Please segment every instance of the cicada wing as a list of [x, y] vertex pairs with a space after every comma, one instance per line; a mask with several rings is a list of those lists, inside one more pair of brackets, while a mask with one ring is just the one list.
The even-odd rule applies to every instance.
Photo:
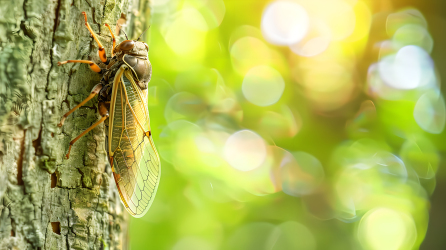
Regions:
[[110, 161], [113, 167], [115, 181], [118, 187], [122, 202], [128, 211], [135, 217], [142, 217], [147, 211], [152, 203], [156, 193], [160, 177], [160, 160], [150, 133], [149, 117], [146, 103], [147, 97], [147, 90], [141, 90], [136, 84], [129, 69], [125, 70], [123, 66], [115, 76], [110, 111], [108, 150]]

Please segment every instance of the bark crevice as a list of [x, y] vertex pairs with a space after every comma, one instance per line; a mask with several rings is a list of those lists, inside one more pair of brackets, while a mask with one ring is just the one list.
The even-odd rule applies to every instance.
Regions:
[[17, 185], [24, 185], [23, 176], [23, 160], [25, 153], [25, 145], [26, 135], [26, 131], [25, 129], [23, 133], [23, 137], [20, 141], [20, 151], [17, 163]]

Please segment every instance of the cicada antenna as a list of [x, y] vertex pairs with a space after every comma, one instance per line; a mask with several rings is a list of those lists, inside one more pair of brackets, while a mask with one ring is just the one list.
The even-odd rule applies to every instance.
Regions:
[[125, 31], [123, 31], [125, 30], [121, 28], [121, 29], [125, 35], [126, 39], [129, 40], [127, 35]]
[[123, 25], [118, 24], [116, 25], [119, 25], [120, 29], [121, 30], [122, 30], [125, 35], [126, 39], [129, 40], [127, 35], [125, 31], [122, 26]]
[[143, 32], [142, 33], [138, 38], [136, 41], [140, 41], [139, 40], [144, 33], [152, 26], [150, 24], [149, 27]]

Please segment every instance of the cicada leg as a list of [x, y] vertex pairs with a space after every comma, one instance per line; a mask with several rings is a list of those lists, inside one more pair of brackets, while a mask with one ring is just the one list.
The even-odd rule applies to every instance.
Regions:
[[89, 64], [89, 67], [95, 72], [99, 73], [101, 72], [101, 68], [95, 63], [93, 61], [85, 60], [68, 60], [66, 61], [58, 62], [58, 66], [60, 66], [67, 63], [84, 63]]
[[99, 49], [98, 53], [100, 58], [103, 63], [107, 62], [107, 58], [105, 50], [101, 43], [98, 39], [96, 35], [89, 24], [87, 20], [87, 14], [84, 12], [81, 13], [84, 15], [85, 21], [85, 25], [90, 32], [93, 37], [97, 43], [99, 48]]
[[96, 95], [99, 93], [103, 86], [101, 83], [99, 83], [93, 88], [89, 96], [80, 103], [75, 107], [69, 111], [66, 114], [65, 113], [61, 119], [60, 123], [57, 125], [60, 127], [62, 127], [64, 122], [67, 117], [77, 109], [84, 105], [86, 103]]
[[110, 32], [112, 37], [113, 45], [111, 51], [111, 57], [115, 56], [114, 55], [114, 49], [116, 46], [116, 42], [115, 37], [109, 25], [110, 24], [105, 23], [105, 26], [108, 27], [108, 28]]
[[105, 104], [102, 102], [100, 102], [99, 105], [99, 112], [101, 116], [102, 116], [100, 120], [99, 120], [83, 132], [70, 142], [68, 152], [66, 155], [66, 158], [69, 159], [70, 152], [73, 144], [83, 136], [93, 129], [94, 128], [103, 122], [109, 117], [109, 113], [107, 109]]

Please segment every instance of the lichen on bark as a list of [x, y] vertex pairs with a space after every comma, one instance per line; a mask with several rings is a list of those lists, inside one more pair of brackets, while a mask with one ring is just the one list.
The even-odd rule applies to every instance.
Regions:
[[[82, 10], [87, 13], [89, 22], [108, 52], [111, 48], [111, 37], [104, 23], [109, 23], [112, 27], [120, 20], [129, 35], [134, 36], [142, 31], [148, 17], [148, 0], [17, 0], [13, 1], [0, 1], [0, 249], [125, 249], [127, 245], [127, 228], [128, 216], [121, 205], [104, 148], [104, 126], [100, 125], [73, 145], [70, 159], [65, 159], [69, 142], [98, 119], [96, 97], [72, 114], [61, 129], [57, 125], [63, 113], [81, 102], [100, 79], [100, 75], [89, 70], [88, 65], [72, 64], [57, 67], [57, 61], [71, 59], [86, 59], [98, 61], [97, 46], [84, 25]], [[117, 42], [125, 38], [120, 35]]]

